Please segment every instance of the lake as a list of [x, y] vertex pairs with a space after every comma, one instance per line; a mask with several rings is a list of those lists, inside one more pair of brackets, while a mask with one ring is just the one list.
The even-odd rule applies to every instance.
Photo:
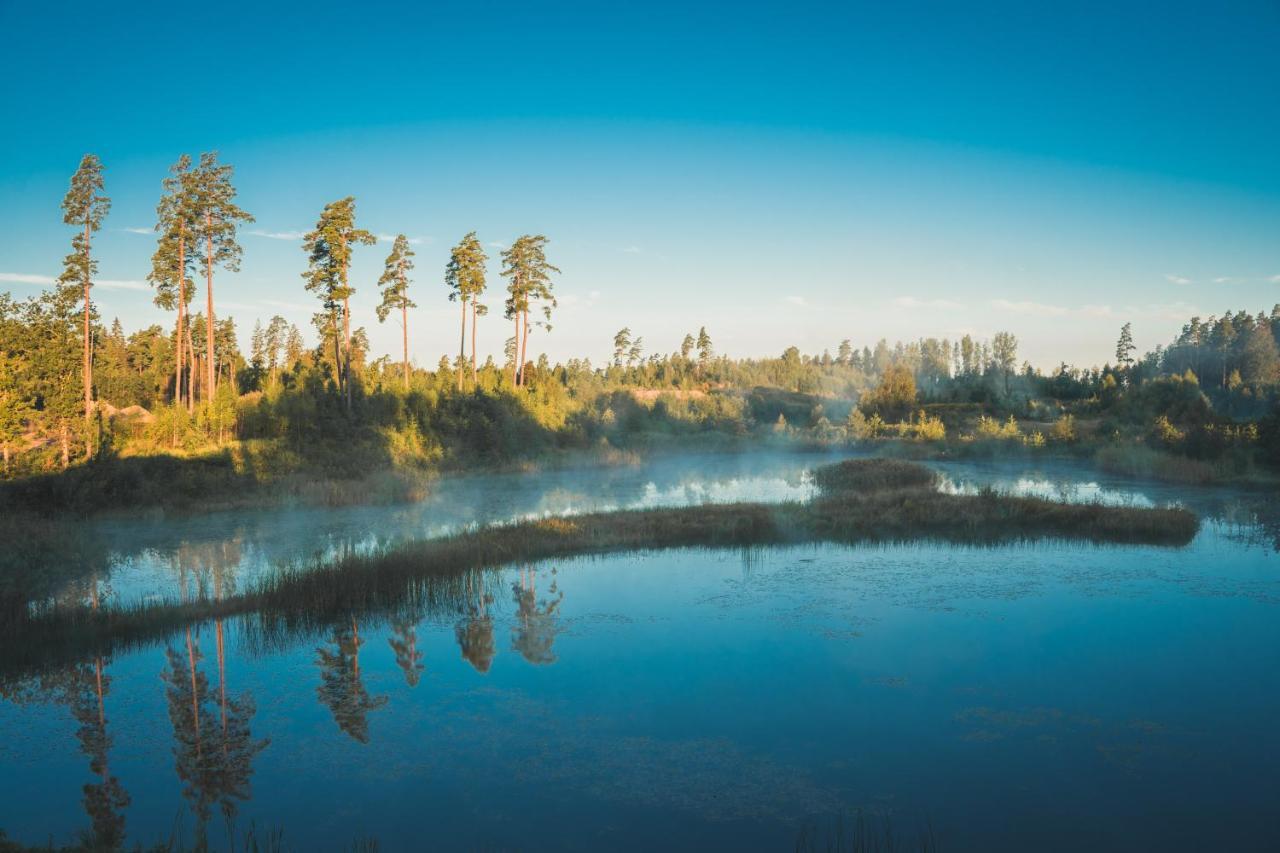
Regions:
[[[85, 832], [145, 845], [171, 840], [225, 850], [279, 830], [290, 849], [340, 850], [373, 841], [382, 849], [791, 849], [849, 843], [859, 819], [877, 839], [891, 832], [901, 849], [982, 850], [1276, 849], [1280, 844], [1280, 558], [1273, 498], [1230, 490], [1189, 490], [1111, 478], [1066, 462], [940, 464], [950, 490], [999, 489], [1065, 499], [1146, 505], [1185, 503], [1206, 521], [1186, 548], [1035, 543], [991, 548], [922, 544], [661, 551], [503, 567], [461, 578], [394, 615], [330, 625], [266, 626], [253, 618], [201, 624], [168, 639], [9, 684], [0, 705], [0, 826], [18, 841], [69, 843]], [[101, 606], [229, 593], [288, 565], [487, 523], [605, 509], [743, 500], [804, 500], [813, 491], [806, 472], [831, 456], [765, 453], [662, 457], [635, 467], [444, 479], [424, 502], [410, 506], [275, 510], [144, 521], [95, 520], [81, 533], [83, 562], [31, 602], [97, 599]]]

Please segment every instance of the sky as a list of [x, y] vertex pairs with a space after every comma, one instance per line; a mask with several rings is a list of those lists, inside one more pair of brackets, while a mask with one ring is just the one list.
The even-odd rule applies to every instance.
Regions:
[[376, 354], [400, 355], [400, 327], [376, 322], [377, 279], [395, 233], [407, 234], [416, 254], [410, 355], [424, 367], [457, 350], [460, 318], [442, 280], [450, 246], [474, 229], [490, 251], [490, 315], [480, 323], [479, 351], [498, 353], [510, 332], [502, 319], [498, 253], [521, 233], [545, 234], [560, 303], [551, 332], [535, 331], [530, 347], [555, 359], [609, 356], [614, 331], [629, 326], [650, 351], [674, 351], [685, 333], [706, 325], [719, 351], [735, 357], [775, 355], [791, 344], [815, 354], [840, 343], [1013, 332], [1032, 365], [1101, 364], [1111, 357], [1120, 325], [1130, 321], [1140, 350], [1168, 342], [1190, 316], [1272, 309], [1280, 294], [1280, 2], [1213, 3], [502, 3], [123, 4], [0, 0], [0, 289], [24, 298], [57, 274], [73, 233], [59, 212], [69, 177], [86, 151], [102, 158], [113, 212], [94, 243], [101, 263], [95, 298], [105, 319], [118, 317], [127, 329], [171, 321], [146, 286], [160, 182], [179, 154], [215, 150], [235, 168], [240, 204], [257, 218], [242, 231], [243, 268], [214, 280], [219, 315], [235, 317], [244, 344], [255, 321], [279, 314], [305, 328], [318, 304], [302, 287], [302, 239], [327, 201], [354, 195], [360, 225], [386, 238], [355, 253], [353, 323], [367, 327]]

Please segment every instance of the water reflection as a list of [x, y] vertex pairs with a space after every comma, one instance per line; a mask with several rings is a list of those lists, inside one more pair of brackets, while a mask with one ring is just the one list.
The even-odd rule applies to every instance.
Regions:
[[229, 827], [233, 825], [239, 802], [250, 799], [250, 781], [255, 757], [268, 746], [270, 740], [253, 738], [250, 725], [257, 709], [249, 693], [236, 696], [227, 690], [222, 639], [219, 634], [219, 682], [216, 699], [210, 688], [208, 677], [200, 665], [204, 658], [200, 648], [198, 632], [187, 630], [184, 648], [166, 647], [167, 665], [161, 676], [166, 685], [166, 702], [173, 733], [175, 772], [184, 787], [182, 792], [196, 818], [197, 845], [202, 849], [207, 846], [207, 826], [215, 803]]
[[496, 654], [493, 620], [487, 609], [493, 602], [492, 597], [474, 582], [475, 578], [469, 575], [466, 581], [466, 599], [464, 603], [464, 614], [455, 627], [455, 636], [461, 652], [462, 659], [466, 661], [480, 674], [489, 672]]
[[359, 743], [365, 744], [369, 742], [368, 714], [385, 706], [388, 702], [388, 696], [371, 696], [364, 683], [360, 667], [360, 649], [365, 641], [360, 636], [357, 622], [353, 617], [349, 627], [334, 628], [328, 645], [316, 649], [316, 663], [320, 671], [321, 683], [315, 692], [320, 702], [328, 708], [340, 730]]
[[553, 578], [549, 591], [553, 598], [539, 600], [537, 596], [537, 575], [531, 570], [521, 569], [519, 580], [511, 586], [517, 608], [516, 621], [512, 629], [512, 649], [520, 653], [525, 660], [534, 665], [549, 665], [557, 660], [552, 646], [560, 630], [557, 621], [557, 611], [563, 599], [564, 593], [558, 590], [554, 579], [555, 569], [551, 570]]
[[423, 656], [418, 647], [416, 620], [402, 617], [392, 620], [392, 634], [388, 642], [395, 655], [396, 663], [404, 674], [406, 684], [411, 688], [417, 685], [426, 666], [421, 662]]

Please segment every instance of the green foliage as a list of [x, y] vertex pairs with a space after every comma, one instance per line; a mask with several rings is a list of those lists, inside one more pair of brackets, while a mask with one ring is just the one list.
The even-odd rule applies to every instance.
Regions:
[[914, 407], [917, 401], [917, 391], [914, 378], [909, 370], [899, 365], [891, 365], [885, 372], [879, 384], [874, 391], [864, 396], [859, 406], [866, 412], [877, 414], [886, 419], [899, 419], [906, 416]]

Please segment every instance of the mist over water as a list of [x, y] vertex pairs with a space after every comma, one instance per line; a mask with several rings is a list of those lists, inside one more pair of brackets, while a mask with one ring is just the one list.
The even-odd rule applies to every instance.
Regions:
[[[921, 544], [667, 551], [539, 562], [466, 575], [426, 600], [385, 616], [274, 632], [251, 617], [198, 625], [160, 642], [9, 685], [0, 705], [0, 827], [23, 842], [68, 841], [80, 830], [148, 844], [178, 835], [225, 850], [250, 827], [281, 827], [293, 849], [342, 849], [358, 838], [377, 838], [383, 849], [708, 849], [792, 849], [803, 828], [829, 833], [855, 810], [888, 818], [900, 838], [929, 826], [944, 850], [1054, 850], [1154, 848], [1267, 849], [1280, 838], [1273, 807], [1280, 784], [1280, 744], [1272, 730], [1280, 712], [1280, 562], [1268, 495], [1125, 482], [1063, 462], [942, 464], [945, 489], [969, 492], [985, 487], [1070, 500], [1142, 505], [1186, 504], [1206, 519], [1198, 537], [1185, 549], [1042, 543], [985, 547]], [[107, 559], [101, 577], [105, 606], [147, 598], [224, 594], [288, 563], [495, 522], [608, 509], [746, 500], [804, 500], [812, 493], [807, 472], [831, 456], [782, 453], [661, 457], [638, 466], [443, 480], [421, 505], [262, 511], [141, 522], [93, 522]]]

